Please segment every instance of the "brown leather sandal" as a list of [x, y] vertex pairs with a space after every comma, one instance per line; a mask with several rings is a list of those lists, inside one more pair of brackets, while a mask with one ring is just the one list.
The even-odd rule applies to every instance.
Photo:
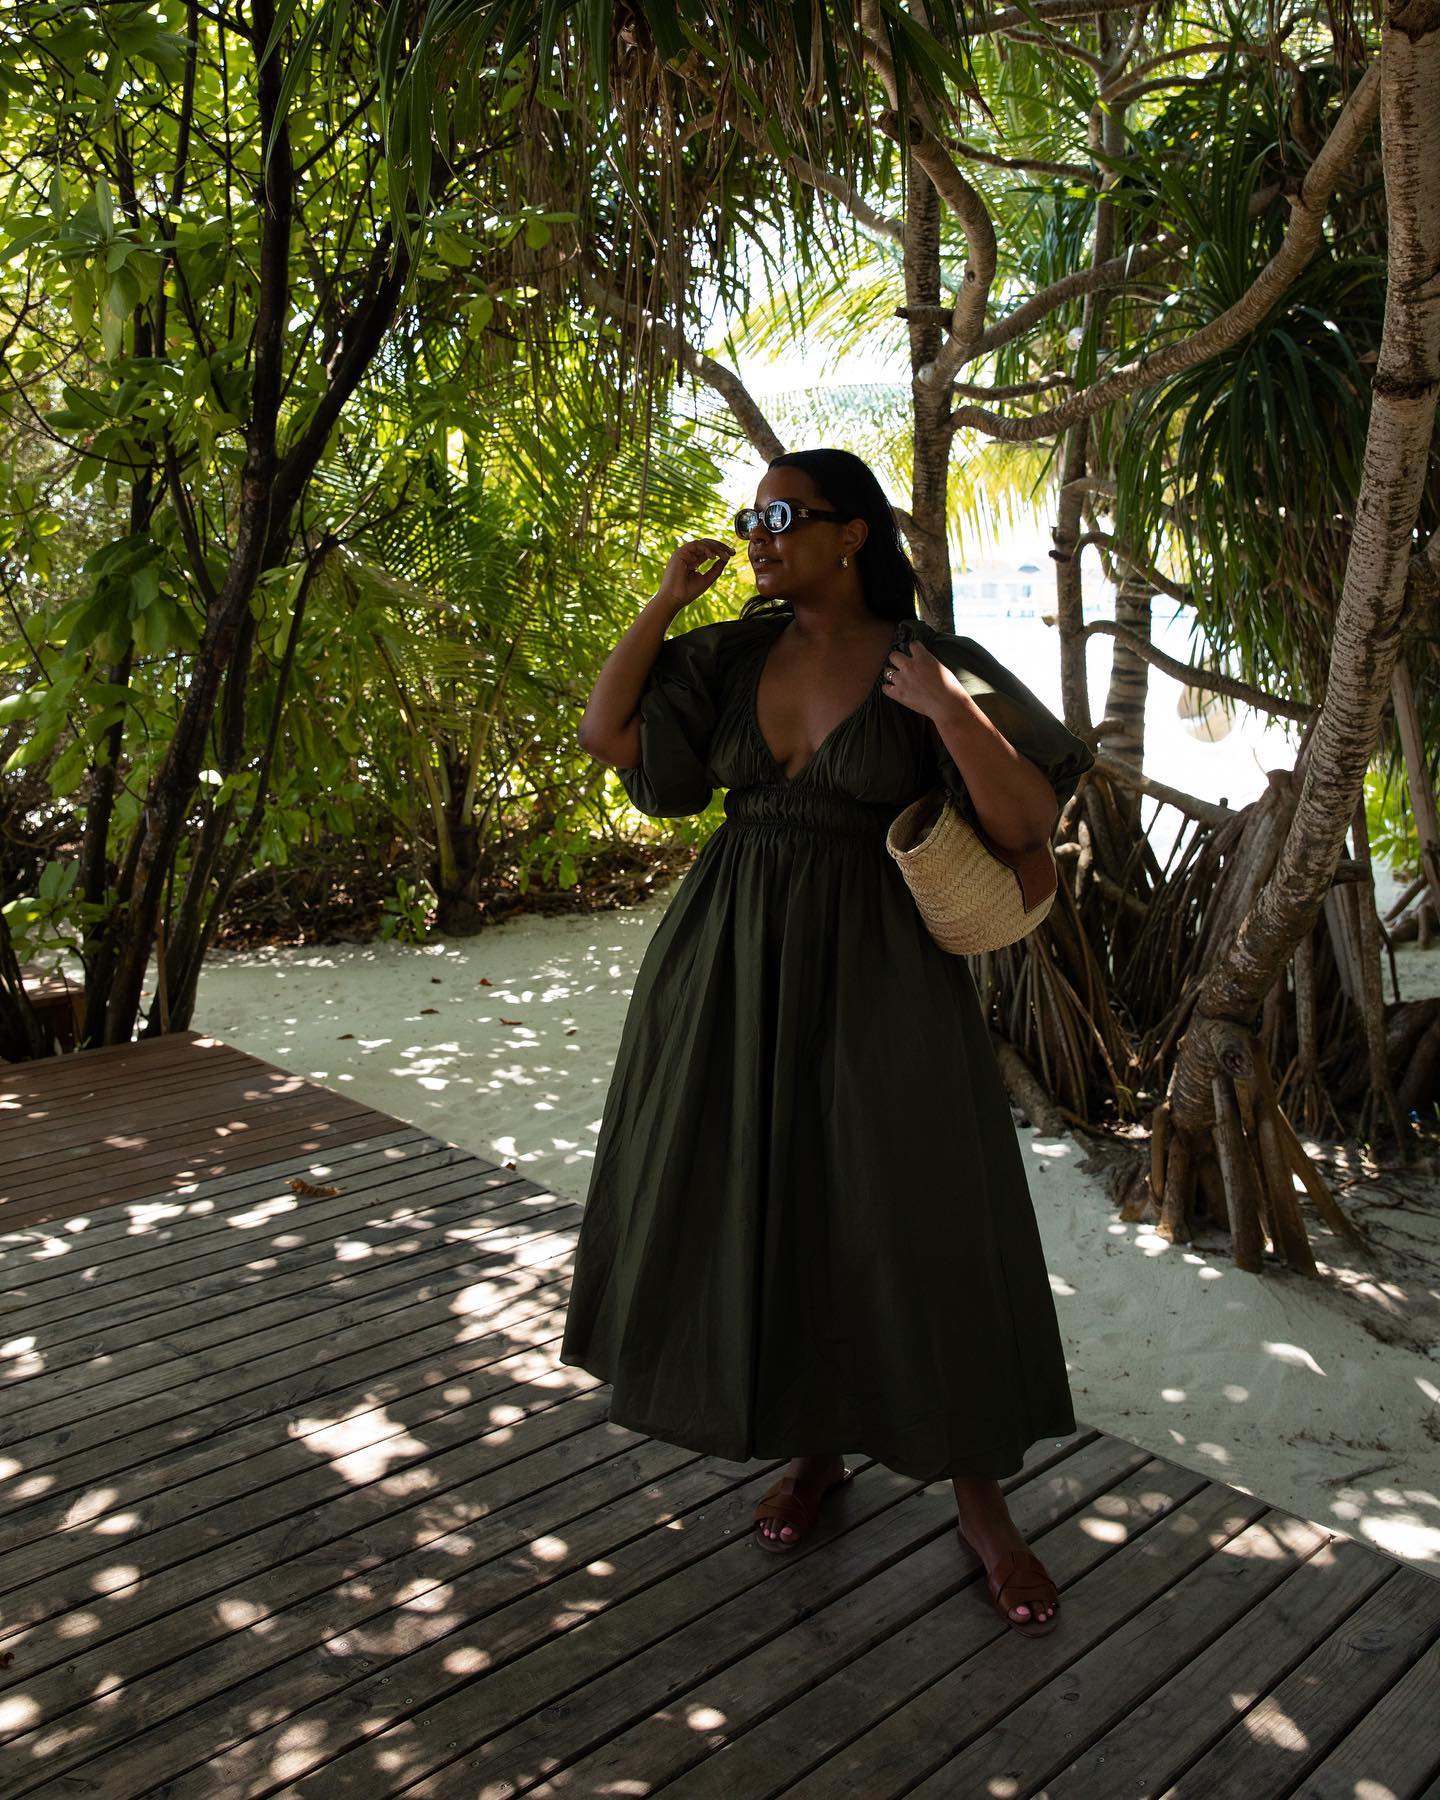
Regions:
[[[789, 1552], [799, 1548], [813, 1528], [826, 1495], [852, 1478], [853, 1470], [842, 1466], [842, 1472], [827, 1485], [816, 1500], [810, 1501], [797, 1489], [798, 1477], [780, 1476], [756, 1504], [753, 1516], [753, 1538], [766, 1551]], [[796, 1530], [795, 1537], [787, 1541], [777, 1536], [769, 1536], [758, 1528], [765, 1519], [776, 1519]]]
[[[1010, 1628], [1028, 1637], [1046, 1636], [1058, 1623], [1060, 1600], [1058, 1590], [1038, 1557], [1029, 1548], [1005, 1553], [999, 1560], [993, 1575], [987, 1570], [986, 1578], [991, 1600], [998, 1614]], [[1031, 1608], [1031, 1618], [1023, 1620], [1012, 1618], [1010, 1608], [1023, 1603]], [[1034, 1613], [1037, 1605], [1047, 1605], [1051, 1609], [1046, 1620], [1035, 1620]], [[963, 1533], [956, 1528], [962, 1543], [973, 1550]]]

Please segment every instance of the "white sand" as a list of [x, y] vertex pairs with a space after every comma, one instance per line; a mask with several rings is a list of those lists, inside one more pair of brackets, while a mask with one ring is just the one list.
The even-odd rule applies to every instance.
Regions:
[[[1312, 1238], [1329, 1277], [1317, 1285], [1275, 1266], [1259, 1277], [1235, 1271], [1227, 1256], [1166, 1244], [1150, 1230], [1118, 1222], [1099, 1175], [1083, 1170], [1081, 1144], [1020, 1129], [1080, 1419], [1272, 1503], [1363, 1539], [1432, 1572], [1440, 1570], [1440, 1182], [1415, 1175], [1399, 1182], [1362, 1183], [1368, 1203], [1353, 1210], [1376, 1231], [1381, 1253], [1372, 1266], [1343, 1252], [1312, 1216]], [[598, 1123], [635, 969], [673, 885], [642, 906], [587, 918], [520, 917], [472, 939], [412, 948], [389, 944], [211, 956], [201, 979], [196, 1028], [356, 1097], [573, 1198], [585, 1197]], [[1402, 991], [1433, 990], [1437, 958], [1401, 953]], [[1366, 1319], [1397, 1340], [1376, 1339]]]

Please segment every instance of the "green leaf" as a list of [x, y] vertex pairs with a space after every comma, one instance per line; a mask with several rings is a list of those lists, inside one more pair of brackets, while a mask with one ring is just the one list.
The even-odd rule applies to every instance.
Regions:
[[448, 229], [440, 229], [434, 236], [434, 245], [441, 258], [449, 265], [460, 268], [469, 268], [475, 260], [473, 252], [456, 233]]
[[108, 286], [107, 303], [110, 310], [119, 318], [126, 318], [139, 303], [141, 290], [134, 271], [123, 265], [113, 276]]
[[11, 238], [0, 251], [0, 262], [8, 261], [20, 253], [48, 240], [52, 235], [52, 226], [46, 221], [31, 226], [21, 231]]
[[5, 763], [3, 772], [7, 773], [42, 762], [48, 757], [65, 728], [63, 718], [52, 725], [39, 731], [23, 742]]

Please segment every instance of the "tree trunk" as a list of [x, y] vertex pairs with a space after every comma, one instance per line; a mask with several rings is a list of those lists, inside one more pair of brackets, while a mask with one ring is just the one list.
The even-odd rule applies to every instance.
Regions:
[[[1336, 619], [1326, 693], [1310, 738], [1294, 813], [1272, 874], [1207, 974], [1174, 1070], [1169, 1097], [1173, 1128], [1187, 1134], [1205, 1133], [1216, 1116], [1214, 1076], [1231, 1055], [1230, 1075], [1250, 1081], [1252, 1072], [1234, 1066], [1236, 1042], [1248, 1039], [1252, 1021], [1292, 952], [1313, 926], [1332, 885], [1378, 733], [1397, 653], [1413, 539], [1440, 391], [1440, 182], [1440, 0], [1391, 7], [1381, 44], [1380, 114], [1388, 225], [1388, 291], [1354, 532]], [[1268, 1073], [1258, 1080], [1256, 1123], [1263, 1121]], [[1318, 1173], [1299, 1171], [1313, 1195]], [[1281, 1126], [1278, 1139], [1293, 1157]]]
[[940, 196], [928, 173], [912, 158], [908, 173], [903, 255], [906, 307], [914, 310], [908, 322], [912, 376], [913, 445], [909, 551], [916, 572], [920, 610], [939, 629], [953, 629], [953, 598], [948, 543], [948, 473], [951, 439], [946, 421], [950, 405], [943, 387], [926, 386], [925, 374], [941, 349], [942, 329], [939, 314], [940, 284]]
[[[1143, 766], [1145, 742], [1145, 712], [1148, 689], [1148, 662], [1129, 648], [1124, 638], [1117, 636], [1112, 656], [1111, 679], [1103, 716], [1120, 722], [1124, 730], [1106, 737], [1106, 753], [1139, 769]], [[1147, 644], [1151, 641], [1153, 589], [1129, 568], [1122, 567], [1116, 591], [1116, 625]], [[1140, 792], [1132, 788], [1112, 789], [1117, 807], [1122, 808], [1125, 839], [1131, 839], [1140, 829]]]

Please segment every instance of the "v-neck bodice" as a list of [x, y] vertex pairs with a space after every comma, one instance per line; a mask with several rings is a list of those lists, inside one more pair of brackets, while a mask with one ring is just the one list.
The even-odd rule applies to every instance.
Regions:
[[772, 751], [760, 725], [758, 706], [760, 683], [772, 648], [790, 621], [782, 621], [780, 629], [761, 641], [747, 684], [749, 701], [748, 712], [758, 746], [774, 771], [776, 779], [787, 784], [803, 782], [838, 736], [874, 703], [890, 661], [890, 656], [901, 642], [906, 621], [902, 619], [895, 622], [882, 660], [863, 699], [830, 728], [799, 769], [792, 774], [787, 771]]

